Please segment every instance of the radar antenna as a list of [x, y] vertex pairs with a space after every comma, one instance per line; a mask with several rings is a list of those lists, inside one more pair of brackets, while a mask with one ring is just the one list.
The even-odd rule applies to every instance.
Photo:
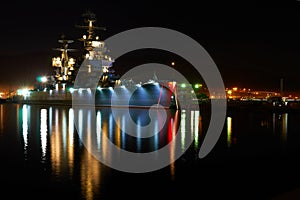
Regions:
[[99, 27], [94, 25], [95, 22], [96, 24], [96, 16], [93, 12], [89, 11], [87, 11], [82, 15], [84, 19], [84, 23], [89, 24], [87, 25], [76, 25], [77, 28], [87, 29], [88, 37], [87, 35], [86, 40], [92, 40], [94, 36], [94, 30], [106, 30], [106, 27]]
[[61, 37], [62, 38], [57, 41], [62, 44], [61, 48], [53, 48], [53, 50], [62, 51], [62, 52], [71, 51], [78, 51], [75, 49], [70, 49], [69, 50], [68, 45], [74, 42], [74, 40], [69, 40], [65, 38], [67, 37], [63, 34], [62, 33]]

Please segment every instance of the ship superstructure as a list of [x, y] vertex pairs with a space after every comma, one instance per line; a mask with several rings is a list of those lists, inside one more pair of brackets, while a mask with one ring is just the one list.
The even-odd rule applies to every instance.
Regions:
[[[96, 20], [95, 16], [92, 12], [88, 12], [83, 14], [84, 20], [84, 25], [79, 25], [75, 27], [79, 28], [87, 30], [86, 31], [79, 40], [82, 42], [82, 47], [80, 50], [74, 49], [69, 49], [69, 45], [75, 41], [73, 40], [66, 39], [65, 35], [62, 35], [61, 39], [58, 40], [62, 47], [54, 49], [55, 50], [61, 51], [61, 55], [56, 57], [52, 57], [52, 64], [54, 72], [55, 83], [55, 88], [64, 90], [68, 88], [72, 88], [74, 84], [79, 68], [81, 67], [81, 82], [82, 82], [81, 86], [88, 87], [93, 87], [93, 86], [90, 80], [99, 80], [98, 86], [103, 88], [108, 87], [113, 87], [117, 84], [120, 84], [119, 76], [114, 74], [113, 65], [114, 60], [108, 55], [109, 50], [107, 48], [104, 41], [99, 39], [101, 38], [96, 34], [96, 30], [106, 30], [106, 28], [102, 27], [95, 26]], [[80, 56], [76, 58], [70, 56], [68, 52], [74, 52], [79, 50]]]
[[[86, 105], [88, 99], [90, 98], [93, 90], [95, 96], [94, 102], [96, 106], [112, 106], [125, 107], [129, 106], [136, 107], [150, 107], [153, 105], [160, 105], [167, 108], [169, 107], [178, 109], [177, 98], [175, 94], [176, 83], [172, 81], [163, 81], [156, 78], [145, 82], [136, 83], [132, 80], [120, 80], [120, 76], [115, 74], [113, 67], [114, 60], [109, 54], [109, 50], [106, 46], [105, 42], [96, 34], [96, 30], [105, 30], [105, 28], [96, 26], [96, 19], [94, 13], [88, 12], [83, 15], [84, 19], [84, 25], [76, 26], [86, 31], [79, 40], [82, 44], [81, 48], [75, 50], [68, 46], [76, 41], [68, 39], [63, 35], [58, 41], [62, 46], [53, 50], [61, 51], [60, 55], [52, 58], [53, 76], [47, 77], [42, 77], [39, 86], [33, 90], [23, 90], [16, 97], [16, 101], [21, 103], [44, 104], [50, 104], [71, 105], [74, 100], [81, 105]], [[78, 51], [75, 57], [68, 53]]]
[[79, 39], [79, 41], [83, 42], [83, 50], [81, 60], [82, 58], [82, 63], [79, 64], [83, 67], [82, 71], [86, 71], [87, 79], [84, 81], [87, 81], [89, 77], [91, 79], [95, 78], [99, 81], [98, 86], [103, 88], [108, 87], [113, 87], [117, 84], [120, 84], [119, 76], [114, 74], [115, 72], [113, 68], [114, 59], [109, 55], [109, 51], [106, 46], [104, 41], [100, 39], [100, 37], [96, 34], [95, 30], [106, 30], [106, 27], [101, 27], [95, 26], [96, 21], [95, 14], [91, 13], [92, 12], [88, 12], [83, 15], [84, 21], [86, 25], [78, 26], [76, 27], [81, 28], [86, 30], [86, 34], [83, 34], [82, 38]]
[[60, 48], [56, 48], [53, 50], [56, 50], [61, 51], [61, 55], [57, 57], [53, 57], [52, 60], [52, 65], [54, 72], [54, 76], [56, 85], [56, 89], [59, 85], [69, 86], [74, 84], [74, 80], [76, 75], [76, 71], [75, 67], [76, 59], [68, 55], [68, 52], [73, 51], [77, 51], [74, 49], [70, 49], [69, 50], [68, 45], [74, 42], [73, 40], [69, 40], [65, 38], [65, 35], [62, 35], [58, 42], [62, 44]]

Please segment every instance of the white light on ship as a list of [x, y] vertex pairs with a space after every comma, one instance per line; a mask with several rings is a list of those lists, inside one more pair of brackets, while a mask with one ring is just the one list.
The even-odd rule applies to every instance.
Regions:
[[103, 66], [103, 72], [106, 73], [108, 72], [108, 67], [107, 66]]
[[74, 88], [70, 88], [69, 90], [71, 94], [74, 92]]
[[83, 39], [86, 39], [86, 35], [83, 35]]
[[17, 94], [19, 95], [23, 95], [21, 96], [26, 97], [30, 95], [30, 93], [29, 89], [25, 88], [17, 90]]
[[92, 41], [92, 46], [95, 47], [100, 47], [101, 43], [102, 42], [96, 41]]
[[121, 83], [121, 80], [116, 80], [115, 84], [116, 83], [118, 85], [122, 84]]
[[108, 77], [109, 76], [103, 76], [102, 81], [106, 81]]
[[96, 40], [99, 40], [99, 36], [96, 36]]
[[52, 61], [52, 65], [57, 67], [60, 66], [61, 66], [61, 62], [60, 57], [55, 57], [57, 58], [53, 58]]
[[69, 65], [74, 65], [75, 64], [75, 60], [72, 58], [70, 58], [69, 61]]
[[47, 82], [47, 78], [48, 77], [44, 76], [42, 77], [41, 78], [41, 82], [46, 83]]

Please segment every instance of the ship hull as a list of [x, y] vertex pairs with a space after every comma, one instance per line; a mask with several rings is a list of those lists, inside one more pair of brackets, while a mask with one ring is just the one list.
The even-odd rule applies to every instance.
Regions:
[[123, 87], [112, 89], [102, 89], [97, 91], [95, 97], [95, 104], [98, 105], [118, 106], [141, 107], [149, 107], [157, 105], [164, 107], [169, 107], [174, 104], [173, 99], [173, 94], [171, 90], [162, 86], [158, 87], [157, 85], [153, 85], [149, 84], [150, 85], [145, 85], [141, 87], [133, 87], [121, 88]]
[[135, 86], [129, 87], [105, 88], [98, 89], [94, 90], [90, 90], [89, 88], [81, 88], [76, 90], [70, 91], [35, 91], [31, 92], [28, 96], [24, 97], [20, 96], [15, 99], [17, 103], [28, 104], [55, 105], [65, 105], [70, 106], [74, 105], [79, 106], [112, 107], [128, 107], [149, 108], [154, 106], [158, 106], [171, 109], [176, 108], [176, 103], [175, 99], [174, 92], [168, 88], [164, 86], [152, 84], [147, 84], [139, 87]]

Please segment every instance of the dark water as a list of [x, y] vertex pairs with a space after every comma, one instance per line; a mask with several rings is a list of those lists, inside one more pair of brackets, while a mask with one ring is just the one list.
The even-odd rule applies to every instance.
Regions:
[[[238, 110], [228, 113], [220, 139], [209, 155], [202, 159], [198, 159], [198, 152], [208, 126], [209, 116], [198, 111], [188, 110], [167, 113], [167, 120], [164, 125], [160, 124], [160, 119], [156, 121], [158, 129], [162, 129], [159, 134], [148, 139], [135, 138], [127, 135], [119, 128], [126, 125], [126, 119], [120, 109], [119, 118], [114, 122], [110, 109], [96, 109], [96, 137], [89, 137], [89, 132], [91, 128], [87, 122], [91, 121], [89, 110], [82, 110], [88, 113], [74, 117], [74, 111], [69, 107], [8, 104], [0, 104], [0, 160], [1, 200], [8, 194], [8, 199], [16, 198], [21, 195], [25, 198], [52, 199], [114, 199], [118, 198], [127, 199], [140, 199], [177, 198], [182, 195], [187, 199], [211, 199], [217, 197], [236, 199], [268, 199], [283, 197], [287, 199], [288, 192], [292, 192], [300, 186], [300, 170], [299, 166], [300, 154], [300, 113], [275, 113], [268, 111], [257, 111], [253, 112]], [[109, 156], [106, 142], [102, 139], [106, 135], [116, 146], [131, 152], [150, 152], [161, 148], [170, 142], [178, 130], [180, 138], [183, 154], [179, 159], [167, 166], [155, 171], [144, 173], [137, 173], [123, 172], [107, 166], [99, 161], [87, 150], [94, 146], [103, 157]], [[137, 123], [146, 124], [150, 121], [146, 110], [132, 109], [130, 115]], [[193, 139], [193, 143], [184, 151], [188, 139]], [[78, 120], [79, 124], [83, 125], [74, 126], [74, 120]]]

